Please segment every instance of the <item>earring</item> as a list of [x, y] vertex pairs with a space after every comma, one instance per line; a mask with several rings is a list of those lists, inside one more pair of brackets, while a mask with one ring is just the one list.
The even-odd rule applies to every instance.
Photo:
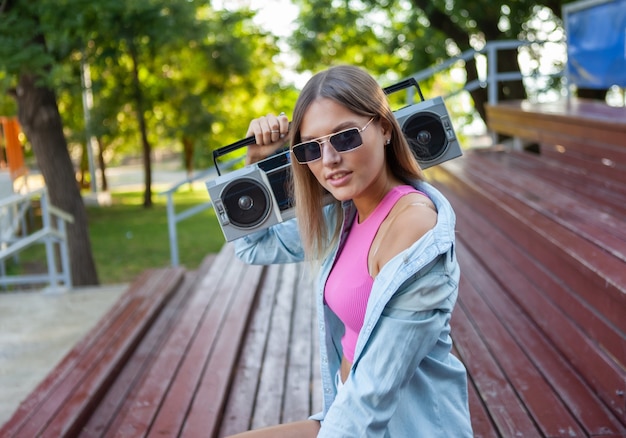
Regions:
[[391, 144], [391, 140], [390, 138], [386, 140], [385, 146], [387, 146]]

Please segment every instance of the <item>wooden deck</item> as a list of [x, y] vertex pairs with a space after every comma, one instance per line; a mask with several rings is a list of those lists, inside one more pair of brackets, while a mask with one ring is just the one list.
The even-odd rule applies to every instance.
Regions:
[[522, 160], [528, 167], [533, 162], [540, 174], [548, 171], [540, 159], [521, 152], [490, 151], [466, 154], [463, 159], [436, 169], [431, 176], [454, 205], [458, 215], [458, 252], [462, 270], [459, 304], [453, 318], [453, 338], [460, 357], [468, 368], [475, 394], [471, 405], [476, 436], [620, 436], [625, 433], [623, 392], [626, 386], [625, 357], [626, 309], [626, 252], [625, 216], [615, 216], [593, 209], [591, 200], [569, 193], [536, 175], [519, 172], [515, 164]]
[[[462, 157], [427, 171], [428, 179], [450, 199], [457, 213], [457, 251], [462, 270], [459, 300], [451, 321], [455, 352], [468, 368], [471, 418], [476, 437], [626, 437], [626, 183], [611, 172], [597, 170], [598, 163], [614, 170], [626, 166], [620, 145], [588, 142], [583, 154], [550, 153], [550, 143], [543, 140], [538, 154], [501, 148], [469, 151]], [[64, 436], [199, 436], [220, 437], [252, 428], [304, 418], [321, 407], [314, 299], [303, 265], [257, 267], [245, 265], [236, 259], [229, 243], [217, 255], [210, 256], [197, 271], [189, 272], [171, 268], [150, 271], [136, 281], [94, 331], [87, 336], [31, 395], [0, 432], [1, 437]]]

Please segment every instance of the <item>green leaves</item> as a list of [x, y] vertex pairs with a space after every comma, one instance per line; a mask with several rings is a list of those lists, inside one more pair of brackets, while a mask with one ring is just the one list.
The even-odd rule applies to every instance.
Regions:
[[[131, 0], [12, 0], [0, 16], [0, 108], [15, 108], [5, 93], [17, 83], [17, 77], [24, 72], [37, 76], [56, 92], [70, 145], [85, 142], [80, 62], [86, 62], [90, 66], [94, 104], [91, 113], [92, 131], [108, 150], [108, 158], [117, 152], [137, 154], [138, 126], [131, 114], [138, 105], [131, 81], [134, 58], [137, 64], [142, 102], [150, 140], [158, 147], [181, 148], [182, 137], [190, 137], [203, 148], [216, 147], [244, 136], [249, 119], [270, 111], [288, 110], [291, 103], [275, 108], [281, 98], [267, 99], [282, 79], [281, 66], [275, 58], [279, 52], [275, 38], [261, 31], [252, 21], [254, 14], [249, 10], [215, 10], [209, 1]], [[213, 129], [215, 122], [222, 127]]]

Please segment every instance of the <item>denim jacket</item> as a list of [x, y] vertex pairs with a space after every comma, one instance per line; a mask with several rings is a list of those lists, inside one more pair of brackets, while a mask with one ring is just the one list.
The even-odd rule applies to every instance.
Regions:
[[[338, 246], [322, 264], [316, 284], [323, 398], [323, 411], [311, 417], [323, 423], [318, 437], [472, 437], [468, 403], [466, 371], [462, 363], [451, 353], [450, 318], [458, 293], [459, 269], [454, 250], [455, 215], [448, 201], [433, 187], [425, 182], [413, 182], [414, 187], [428, 195], [438, 210], [437, 224], [410, 247], [384, 265], [375, 279], [367, 307], [363, 326], [358, 337], [352, 369], [344, 385], [337, 391], [337, 376], [342, 356], [341, 337], [344, 331], [342, 323], [324, 303], [324, 286], [336, 256], [348, 232], [345, 225], [352, 223], [356, 210], [351, 202], [343, 203], [344, 216], [342, 234]], [[302, 261], [304, 256], [295, 219], [239, 239], [235, 244], [236, 253], [245, 262], [258, 264], [286, 263]]]

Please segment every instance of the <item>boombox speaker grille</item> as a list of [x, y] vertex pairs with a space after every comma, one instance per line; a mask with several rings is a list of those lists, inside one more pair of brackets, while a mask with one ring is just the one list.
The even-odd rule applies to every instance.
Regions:
[[446, 150], [448, 141], [446, 135], [446, 133], [441, 121], [441, 117], [421, 112], [409, 117], [403, 124], [402, 129], [406, 137], [418, 160], [427, 162], [439, 158]]
[[266, 188], [258, 181], [248, 178], [245, 178], [234, 181], [225, 187], [221, 196], [226, 212], [232, 224], [239, 227], [246, 228], [254, 227], [260, 223], [266, 218], [270, 211], [271, 205], [271, 198]]

